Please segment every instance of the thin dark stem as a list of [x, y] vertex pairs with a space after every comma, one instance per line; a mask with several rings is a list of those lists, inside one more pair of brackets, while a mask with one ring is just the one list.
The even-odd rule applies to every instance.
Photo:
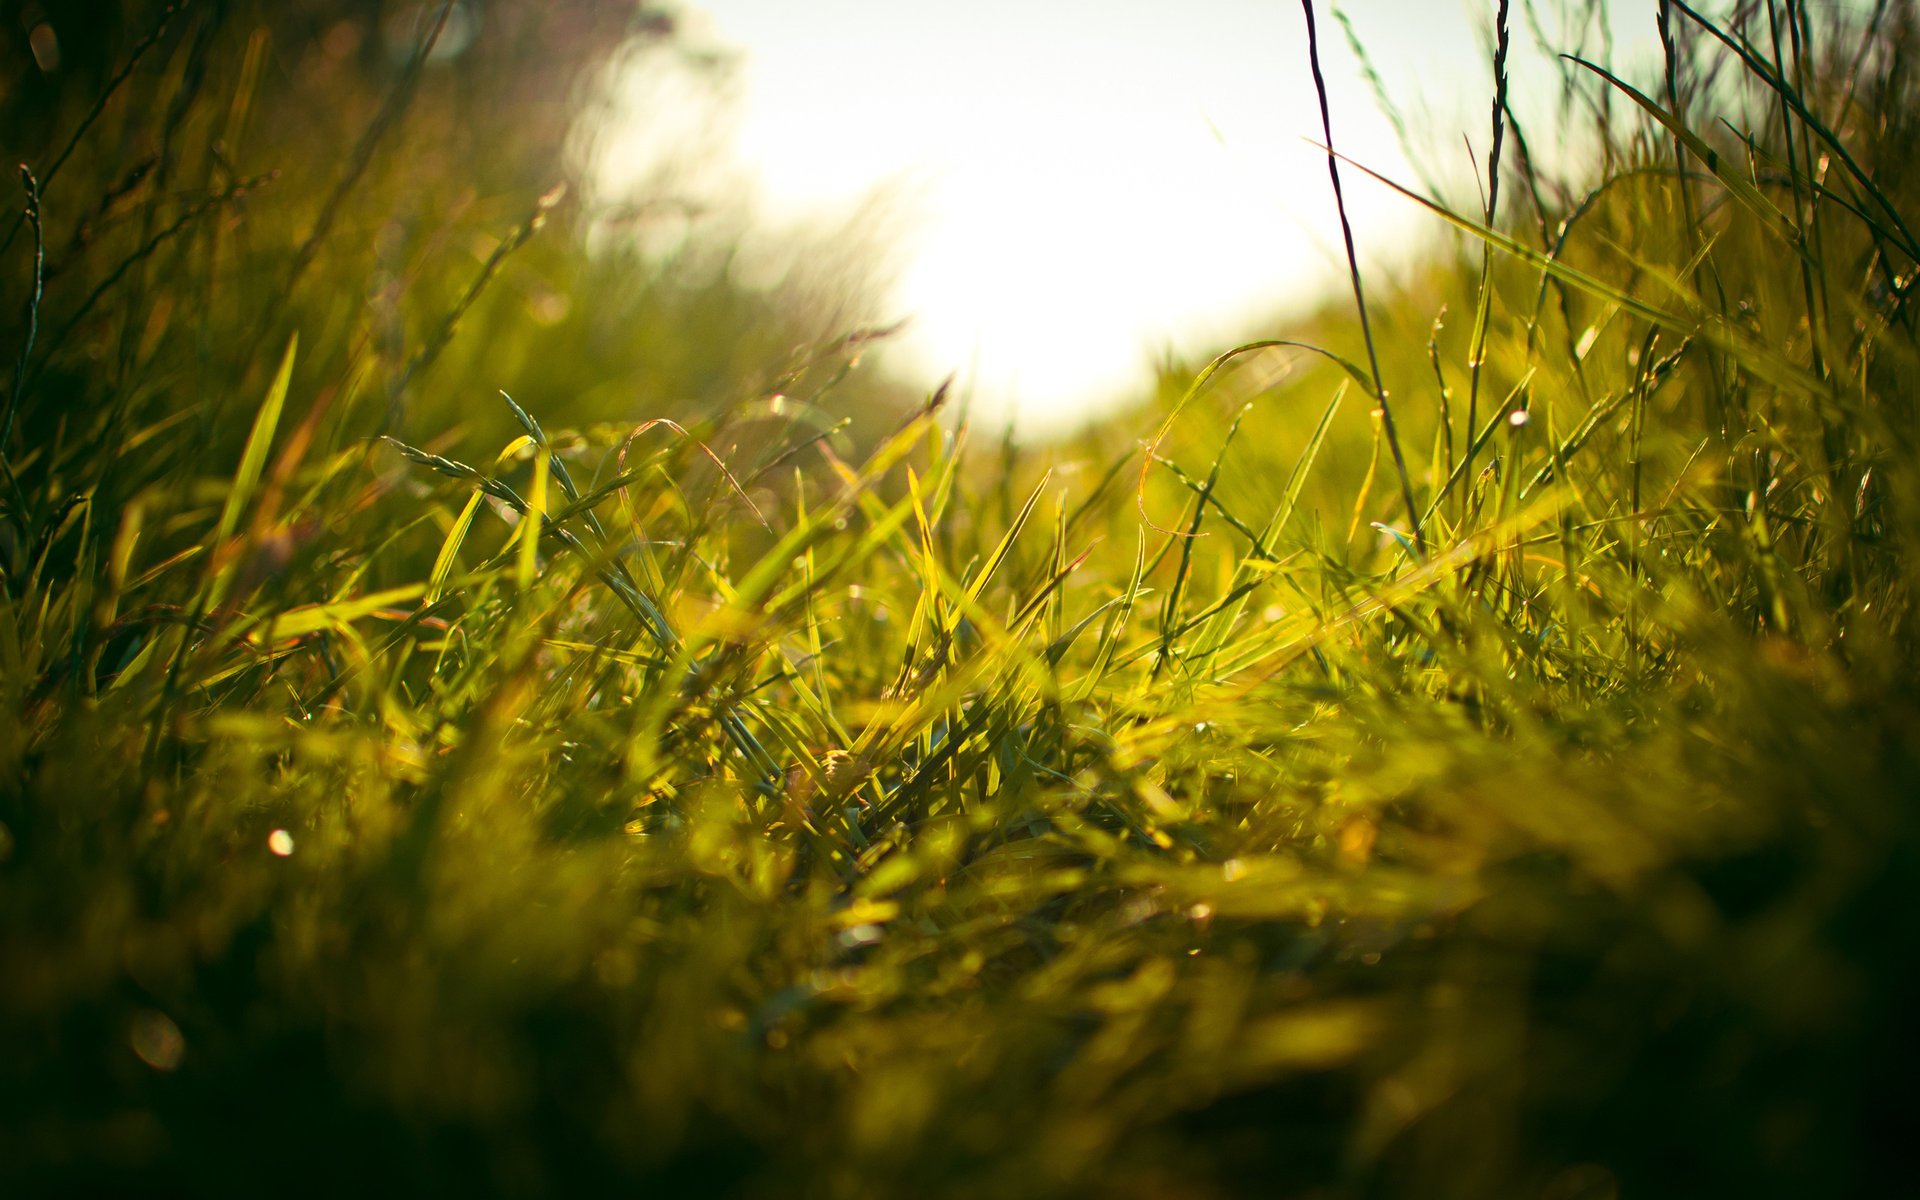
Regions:
[[[1662, 48], [1665, 84], [1670, 113], [1675, 121], [1684, 121], [1680, 73], [1683, 63], [1672, 26], [1673, 0], [1659, 0], [1656, 16], [1657, 28]], [[1689, 174], [1686, 170], [1687, 150], [1679, 138], [1672, 140], [1685, 229], [1697, 240], [1703, 237], [1700, 213]], [[1714, 397], [1719, 411], [1723, 437], [1728, 436], [1727, 430], [1732, 403], [1720, 354], [1711, 345], [1703, 347]], [[1727, 306], [1725, 289], [1711, 254], [1702, 253], [1692, 270], [1696, 276], [1703, 274], [1713, 285], [1718, 311], [1725, 313]]]
[[1319, 103], [1330, 178], [1339, 218], [1360, 325], [1367, 352], [1374, 395], [1381, 412], [1383, 428], [1394, 460], [1415, 543], [1424, 550], [1425, 542], [1421, 522], [1382, 378], [1368, 313], [1352, 230], [1347, 213], [1332, 133], [1328, 93], [1319, 60], [1317, 33], [1312, 0], [1301, 0], [1307, 26], [1310, 67]]
[[391, 389], [386, 424], [390, 429], [398, 422], [401, 401], [410, 383], [432, 364], [452, 340], [461, 320], [484, 292], [508, 257], [528, 242], [544, 225], [550, 212], [564, 196], [566, 189], [561, 183], [540, 196], [529, 216], [500, 242], [465, 292], [445, 317], [431, 340], [416, 353]]
[[73, 311], [50, 340], [41, 367], [44, 372], [46, 358], [55, 354], [99, 301], [135, 267], [151, 258], [164, 244], [183, 232], [204, 215], [271, 181], [275, 176], [270, 173], [242, 181], [221, 193], [205, 198], [188, 208], [168, 226], [156, 232], [105, 276]]
[[348, 166], [323, 204], [314, 226], [295, 254], [286, 285], [290, 292], [311, 262], [330, 231], [342, 204], [371, 163], [375, 150], [410, 102], [426, 64], [448, 21], [454, 6], [454, 0], [443, 0], [434, 23], [408, 63], [401, 79], [356, 146]]
[[[1508, 0], [1500, 0], [1497, 8], [1493, 68], [1495, 91], [1491, 112], [1492, 135], [1487, 163], [1486, 226], [1492, 230], [1497, 224], [1501, 161], [1504, 141], [1508, 78], [1506, 66], [1510, 44]], [[1465, 470], [1470, 476], [1474, 452], [1473, 433], [1477, 426], [1478, 403], [1490, 322], [1493, 248], [1490, 243], [1482, 243], [1483, 259], [1478, 302], [1469, 359], [1469, 384]]]
[[26, 371], [37, 336], [45, 273], [44, 239], [40, 211], [40, 185], [26, 164], [20, 164], [19, 173], [27, 197], [24, 218], [31, 228], [34, 242], [33, 277], [25, 312], [26, 334], [16, 364], [4, 416], [0, 421], [0, 462], [6, 462], [16, 417], [21, 403]]

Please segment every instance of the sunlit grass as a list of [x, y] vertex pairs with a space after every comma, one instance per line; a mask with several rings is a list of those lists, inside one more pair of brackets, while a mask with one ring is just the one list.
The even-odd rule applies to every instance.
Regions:
[[[1612, 147], [1604, 175], [1543, 178], [1509, 109], [1496, 105], [1484, 209], [1408, 205], [1471, 236], [1420, 280], [1366, 291], [1367, 330], [1339, 310], [1172, 380], [1153, 418], [1042, 453], [977, 437], [936, 396], [848, 433], [844, 397], [864, 337], [808, 339], [805, 318], [707, 275], [634, 281], [580, 256], [567, 204], [539, 178], [455, 204], [444, 228], [367, 217], [411, 193], [385, 139], [459, 111], [401, 64], [376, 98], [333, 180], [251, 214], [133, 189], [103, 255], [70, 233], [128, 167], [97, 146], [43, 193], [5, 260], [20, 307], [0, 528], [0, 1178], [38, 1192], [340, 1190], [572, 1194], [645, 1186], [680, 1195], [1886, 1195], [1902, 1188], [1916, 890], [1912, 587], [1916, 544], [1910, 7], [1890, 6], [1866, 29], [1710, 19], [1674, 3], [1668, 79], [1567, 75]], [[173, 171], [225, 178], [210, 132], [261, 72], [219, 28], [132, 84], [174, 98]], [[674, 369], [705, 408], [633, 406]], [[459, 162], [413, 159], [421, 193], [457, 195]], [[679, 367], [637, 360], [606, 314]]]

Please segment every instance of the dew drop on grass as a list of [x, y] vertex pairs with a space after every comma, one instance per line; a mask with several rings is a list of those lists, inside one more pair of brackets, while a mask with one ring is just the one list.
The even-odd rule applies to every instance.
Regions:
[[163, 1013], [151, 1010], [144, 1010], [134, 1016], [129, 1033], [129, 1043], [135, 1054], [151, 1068], [161, 1071], [172, 1071], [180, 1065], [184, 1057], [185, 1039], [177, 1025]]
[[289, 832], [284, 829], [276, 829], [268, 836], [267, 843], [270, 852], [279, 857], [285, 858], [292, 855], [295, 848], [294, 841]]
[[62, 59], [57, 33], [49, 23], [42, 21], [33, 27], [29, 35], [29, 47], [37, 65], [44, 74], [51, 74], [58, 70]]
[[1508, 420], [1510, 425], [1515, 428], [1525, 427], [1530, 422], [1530, 414], [1525, 410], [1516, 410], [1510, 414]]

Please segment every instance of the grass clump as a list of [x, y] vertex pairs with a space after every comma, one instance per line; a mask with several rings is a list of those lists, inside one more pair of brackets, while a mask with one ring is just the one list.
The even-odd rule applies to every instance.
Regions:
[[[582, 375], [632, 364], [621, 352], [554, 354], [524, 255], [571, 281], [575, 309], [624, 303], [577, 247], [543, 178], [508, 179], [461, 211], [532, 213], [519, 232], [453, 254], [459, 220], [349, 238], [415, 171], [380, 146], [254, 220], [208, 131], [268, 71], [262, 24], [194, 17], [154, 43], [157, 131], [123, 97], [100, 110], [207, 189], [95, 191], [97, 212], [133, 214], [80, 238], [87, 187], [131, 176], [91, 133], [54, 189], [42, 170], [7, 264], [21, 303], [0, 521], [0, 1178], [33, 1192], [420, 1189], [539, 1195], [642, 1186], [707, 1194], [1588, 1196], [1886, 1194], [1907, 1177], [1919, 737], [1911, 600], [1920, 543], [1909, 178], [1913, 13], [1899, 4], [1827, 29], [1788, 2], [1715, 18], [1663, 3], [1666, 77], [1642, 86], [1570, 65], [1568, 111], [1603, 113], [1604, 174], [1550, 178], [1506, 104], [1494, 107], [1500, 202], [1441, 215], [1479, 240], [1371, 305], [1371, 329], [1328, 315], [1314, 331], [1335, 352], [1275, 384], [1253, 369], [1299, 339], [1240, 346], [1181, 384], [1144, 448], [1107, 431], [1054, 451], [982, 450], [934, 399], [857, 444], [828, 415], [859, 338], [732, 364], [687, 427], [621, 413]], [[389, 78], [392, 138], [460, 109], [412, 59]], [[750, 324], [688, 320], [690, 338], [752, 338]], [[409, 281], [367, 297], [363, 267], [385, 261]]]

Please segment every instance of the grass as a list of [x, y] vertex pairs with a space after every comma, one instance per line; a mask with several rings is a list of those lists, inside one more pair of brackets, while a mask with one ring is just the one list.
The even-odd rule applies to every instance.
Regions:
[[[1499, 5], [1487, 200], [1472, 212], [1408, 194], [1470, 237], [1410, 281], [1353, 290], [1369, 321], [1339, 310], [1168, 377], [1157, 412], [1046, 451], [983, 444], [935, 397], [882, 420], [853, 366], [865, 336], [825, 337], [816, 314], [735, 289], [694, 250], [667, 270], [581, 251], [587, 216], [550, 190], [549, 133], [477, 122], [506, 62], [354, 69], [237, 6], [124, 26], [137, 71], [103, 57], [100, 95], [7, 94], [9, 131], [45, 126], [46, 160], [6, 257], [13, 326], [0, 548], [0, 1176], [13, 1194], [407, 1191], [548, 1194], [1545, 1197], [1897, 1194], [1911, 1177], [1920, 738], [1912, 601], [1920, 533], [1913, 284], [1914, 9], [1895, 3], [1825, 26], [1792, 0], [1713, 17], [1663, 2], [1664, 79], [1633, 81], [1569, 62], [1563, 113], [1598, 129], [1527, 130], [1504, 99], [1508, 6]], [[1527, 147], [1593, 136], [1605, 168], [1552, 173]]]

